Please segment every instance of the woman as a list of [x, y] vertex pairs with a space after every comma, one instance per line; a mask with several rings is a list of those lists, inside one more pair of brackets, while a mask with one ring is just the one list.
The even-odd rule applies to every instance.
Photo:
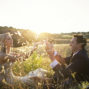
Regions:
[[[20, 54], [19, 56], [15, 55], [11, 55], [10, 52], [11, 52], [11, 48], [13, 45], [13, 40], [10, 33], [3, 33], [5, 34], [0, 34], [1, 49], [0, 56], [0, 83], [4, 82], [3, 81], [7, 84], [11, 86], [15, 85], [19, 83], [23, 85], [23, 84], [26, 85], [30, 85], [31, 88], [36, 88], [37, 83], [42, 81], [44, 80], [42, 80], [47, 72], [47, 71], [40, 68], [34, 71], [32, 71], [25, 76], [21, 77], [19, 76], [15, 76], [13, 73], [12, 68], [13, 62], [14, 62], [19, 59], [20, 61]], [[26, 54], [28, 55], [24, 55], [23, 59], [24, 57], [25, 59], [30, 56], [31, 56], [31, 55], [36, 48], [37, 45], [35, 44], [32, 50], [28, 53]], [[36, 74], [39, 74], [40, 72], [40, 76]]]

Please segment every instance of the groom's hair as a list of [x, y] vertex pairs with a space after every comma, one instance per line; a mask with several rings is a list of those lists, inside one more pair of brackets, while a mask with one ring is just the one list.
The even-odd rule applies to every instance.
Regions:
[[86, 38], [83, 37], [83, 35], [75, 35], [73, 36], [77, 38], [77, 43], [82, 43], [82, 49], [84, 49], [87, 43]]

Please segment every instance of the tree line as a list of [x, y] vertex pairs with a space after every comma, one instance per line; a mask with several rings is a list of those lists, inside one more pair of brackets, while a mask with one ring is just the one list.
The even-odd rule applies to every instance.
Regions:
[[66, 33], [62, 33], [58, 34], [54, 33], [55, 34], [44, 32], [45, 33], [41, 33], [38, 35], [34, 32], [32, 30], [24, 29], [18, 29], [11, 27], [3, 26], [5, 27], [0, 26], [0, 34], [8, 32], [10, 32], [12, 36], [14, 44], [14, 47], [24, 46], [25, 45], [33, 43], [32, 42], [44, 40], [48, 39], [57, 44], [60, 43], [60, 44], [65, 43], [65, 44], [70, 42], [70, 40], [73, 36], [75, 34], [80, 34], [84, 35], [85, 38], [89, 39], [89, 32], [78, 32]]

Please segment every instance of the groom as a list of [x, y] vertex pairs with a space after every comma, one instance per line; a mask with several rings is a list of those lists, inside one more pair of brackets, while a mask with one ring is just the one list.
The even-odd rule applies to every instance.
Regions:
[[[74, 81], [74, 79], [79, 83], [82, 81], [89, 81], [89, 59], [87, 54], [87, 50], [86, 52], [85, 47], [87, 43], [85, 38], [81, 35], [74, 35], [74, 36], [71, 41], [70, 44], [70, 48], [71, 46], [72, 53], [70, 57], [62, 58], [55, 50], [54, 52], [52, 47], [54, 47], [47, 44], [49, 43], [46, 43], [46, 50], [52, 62], [50, 65], [55, 72], [54, 77], [53, 77], [56, 82], [55, 84], [59, 82], [61, 79], [65, 78], [69, 79], [67, 80], [63, 83], [64, 88], [65, 87], [69, 86], [71, 81]], [[74, 77], [71, 75], [74, 74]], [[54, 88], [52, 87], [54, 89], [56, 88], [54, 86]], [[66, 65], [68, 66], [65, 66]]]

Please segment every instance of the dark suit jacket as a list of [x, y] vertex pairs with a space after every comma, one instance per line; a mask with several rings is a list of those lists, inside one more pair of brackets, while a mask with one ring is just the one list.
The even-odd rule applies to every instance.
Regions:
[[[69, 74], [67, 73], [71, 71], [73, 74], [75, 71], [76, 75], [75, 73], [75, 79], [78, 81], [85, 81], [85, 80], [89, 81], [89, 59], [87, 53], [87, 51], [85, 50], [80, 50], [76, 55], [72, 56], [72, 55], [69, 57], [65, 58], [65, 60], [68, 66], [63, 70], [64, 77], [65, 76], [69, 76], [65, 74]], [[54, 70], [56, 73], [59, 69], [60, 71], [60, 65], [58, 64], [54, 69]]]

